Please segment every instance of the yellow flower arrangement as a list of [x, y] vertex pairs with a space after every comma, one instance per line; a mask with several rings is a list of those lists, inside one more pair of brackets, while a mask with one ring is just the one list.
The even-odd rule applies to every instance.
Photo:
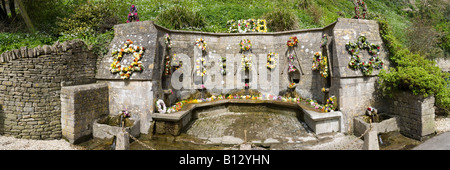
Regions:
[[[112, 74], [120, 72], [120, 76], [123, 80], [128, 79], [129, 79], [132, 73], [136, 71], [141, 72], [139, 71], [143, 71], [143, 68], [141, 60], [143, 54], [145, 49], [142, 47], [133, 45], [133, 41], [132, 41], [128, 39], [122, 48], [118, 50], [113, 50], [112, 52], [113, 60], [110, 70]], [[132, 63], [127, 67], [122, 67], [120, 63], [124, 54], [128, 54], [129, 53], [133, 53], [134, 59]]]

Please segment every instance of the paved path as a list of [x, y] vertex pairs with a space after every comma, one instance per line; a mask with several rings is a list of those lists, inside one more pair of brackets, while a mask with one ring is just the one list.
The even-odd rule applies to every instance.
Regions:
[[415, 150], [450, 150], [450, 132], [445, 132], [428, 140], [414, 148], [412, 149]]

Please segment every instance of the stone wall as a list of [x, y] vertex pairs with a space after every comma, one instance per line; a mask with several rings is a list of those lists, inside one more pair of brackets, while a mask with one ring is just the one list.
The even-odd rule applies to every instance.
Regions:
[[20, 49], [4, 52], [0, 57], [0, 135], [13, 136], [19, 138], [44, 139], [59, 139], [62, 137], [61, 124], [61, 107], [60, 92], [62, 86], [77, 85], [95, 82], [96, 56], [91, 53], [83, 42], [79, 40], [67, 41], [61, 44], [58, 42], [51, 46], [45, 45], [41, 47], [31, 48], [23, 47]]
[[428, 135], [435, 133], [435, 111], [434, 106], [435, 100], [434, 96], [430, 96], [425, 98], [421, 95], [414, 95], [410, 92], [395, 92], [393, 98], [390, 103], [390, 113], [397, 115], [399, 120], [398, 124], [400, 129], [400, 132], [406, 136], [419, 140], [421, 140]]
[[[347, 132], [352, 132], [353, 117], [364, 114], [366, 109], [371, 106], [377, 108], [381, 112], [387, 112], [386, 104], [381, 94], [376, 87], [378, 78], [377, 75], [381, 70], [374, 69], [372, 75], [364, 76], [361, 70], [352, 70], [348, 65], [351, 56], [344, 45], [349, 42], [356, 42], [359, 36], [365, 36], [370, 43], [381, 45], [379, 57], [384, 63], [383, 69], [388, 70], [390, 63], [388, 56], [388, 52], [384, 45], [379, 33], [379, 26], [377, 22], [372, 20], [352, 19], [347, 19], [339, 18], [337, 23], [330, 30], [332, 36], [334, 37], [332, 42], [331, 49], [332, 53], [331, 57], [333, 75], [331, 81], [330, 94], [333, 94], [337, 97], [339, 110], [344, 113], [344, 121], [347, 126]], [[359, 55], [362, 62], [369, 60], [370, 56], [367, 50], [362, 50]]]
[[62, 134], [69, 142], [74, 143], [78, 143], [90, 137], [91, 137], [93, 130], [93, 120], [97, 119], [103, 115], [109, 115], [109, 100], [108, 85], [103, 83], [96, 83], [94, 84], [81, 85], [71, 86], [66, 86], [61, 88], [61, 118]]

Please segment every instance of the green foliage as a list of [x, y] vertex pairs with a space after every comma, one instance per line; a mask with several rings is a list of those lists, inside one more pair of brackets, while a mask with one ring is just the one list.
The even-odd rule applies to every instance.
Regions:
[[391, 94], [391, 92], [397, 90], [410, 91], [417, 95], [422, 95], [426, 97], [429, 95], [435, 95], [436, 99], [436, 105], [445, 108], [450, 109], [450, 95], [445, 92], [449, 92], [447, 84], [444, 79], [447, 75], [441, 71], [434, 61], [428, 60], [422, 55], [412, 53], [406, 48], [402, 46], [394, 36], [392, 36], [392, 31], [387, 21], [382, 19], [378, 19], [380, 27], [380, 33], [386, 47], [389, 51], [390, 55], [390, 59], [395, 67], [390, 68], [389, 72], [382, 70], [378, 76], [380, 77], [380, 86], [384, 93]]
[[0, 54], [8, 50], [18, 49], [21, 47], [26, 46], [30, 48], [36, 47], [40, 45], [48, 45], [53, 44], [53, 43], [55, 39], [53, 36], [43, 33], [35, 32], [37, 33], [0, 33]]
[[57, 18], [62, 16], [67, 15], [67, 9], [68, 9], [62, 1], [58, 0], [22, 0], [28, 15], [34, 26], [38, 31], [49, 33], [49, 34], [54, 32], [56, 27], [55, 23], [57, 19]]
[[298, 17], [291, 12], [291, 11], [284, 9], [276, 9], [274, 10], [269, 12], [264, 15], [263, 18], [266, 19], [268, 30], [276, 32], [281, 31], [285, 31], [298, 29]]
[[188, 9], [181, 6], [175, 6], [163, 11], [157, 16], [156, 21], [159, 24], [170, 29], [183, 29], [196, 30], [200, 30], [207, 25], [204, 16], [203, 16], [196, 12], [191, 11]]
[[73, 3], [74, 11], [75, 12], [66, 17], [59, 19], [57, 23], [56, 23], [58, 27], [57, 31], [63, 36], [68, 35], [76, 37], [85, 37], [95, 33], [102, 33], [112, 28], [118, 21], [115, 11], [109, 8], [106, 3], [98, 2], [100, 3], [89, 3], [77, 5]]

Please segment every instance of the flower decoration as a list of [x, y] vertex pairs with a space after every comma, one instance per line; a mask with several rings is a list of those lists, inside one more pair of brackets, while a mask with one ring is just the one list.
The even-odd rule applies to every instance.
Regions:
[[266, 20], [262, 19], [258, 19], [257, 22], [257, 26], [256, 28], [257, 32], [267, 32], [267, 27]]
[[233, 33], [237, 32], [241, 33], [252, 32], [267, 32], [267, 27], [266, 20], [260, 19], [254, 20], [256, 19], [249, 19], [245, 20], [240, 20], [234, 21], [236, 20], [231, 20], [227, 21], [228, 31], [228, 32]]
[[164, 114], [166, 113], [166, 109], [167, 109], [165, 104], [163, 100], [162, 99], [158, 99], [160, 100], [157, 100], [155, 104], [156, 104], [157, 109], [159, 113]]
[[167, 32], [164, 36], [164, 41], [166, 45], [166, 47], [170, 49], [172, 46], [171, 38], [169, 34]]
[[225, 57], [221, 57], [219, 60], [220, 73], [223, 75], [226, 75], [226, 59]]
[[278, 54], [273, 52], [269, 52], [267, 56], [267, 63], [266, 65], [268, 69], [274, 69], [276, 66], [276, 59], [274, 57], [278, 56]]
[[241, 52], [243, 51], [247, 51], [251, 50], [252, 44], [250, 40], [248, 39], [244, 39], [242, 40], [241, 40], [239, 44], [240, 46]]
[[328, 65], [327, 57], [326, 56], [322, 56], [321, 52], [316, 52], [314, 55], [313, 59], [313, 63], [312, 70], [319, 70], [322, 77], [327, 78], [329, 74]]
[[[365, 76], [370, 75], [371, 75], [374, 68], [377, 69], [382, 69], [383, 64], [384, 64], [382, 60], [378, 57], [380, 50], [380, 45], [376, 45], [368, 42], [366, 37], [362, 36], [359, 36], [357, 42], [355, 43], [350, 42], [346, 44], [346, 48], [349, 53], [351, 54], [351, 58], [349, 62], [349, 66], [354, 69], [361, 69], [361, 70]], [[368, 61], [361, 62], [361, 57], [357, 55], [360, 53], [360, 49], [367, 49], [369, 53], [371, 56]]]
[[293, 64], [294, 62], [294, 57], [297, 57], [293, 54], [295, 53], [293, 53], [289, 55], [288, 58], [288, 67], [289, 65], [288, 70], [289, 73], [297, 71], [296, 70], [296, 69]]
[[206, 75], [206, 70], [207, 72], [206, 65], [206, 61], [205, 57], [199, 57], [201, 58], [197, 58], [195, 63], [196, 65], [195, 67], [197, 76], [201, 76], [202, 77]]
[[298, 38], [295, 36], [292, 37], [291, 36], [287, 42], [287, 46], [290, 47], [297, 46], [298, 42]]
[[125, 109], [120, 112], [119, 114], [123, 116], [124, 118], [128, 118], [132, 115], [131, 114], [127, 109], [126, 107]]
[[252, 63], [251, 62], [251, 57], [249, 56], [243, 55], [241, 62], [242, 69], [245, 71], [246, 70], [251, 70]]
[[292, 88], [291, 89], [296, 87], [296, 83], [290, 83], [288, 87], [288, 88]]
[[319, 48], [322, 48], [326, 46], [328, 42], [328, 35], [327, 34], [323, 34], [321, 41], [321, 47]]
[[[358, 19], [362, 18], [363, 20], [366, 16], [367, 12], [367, 7], [365, 3], [361, 0], [356, 0], [358, 1], [354, 4], [355, 6], [355, 14], [354, 18]], [[362, 16], [360, 16], [360, 7], [364, 8], [363, 9], [362, 14]]]
[[133, 4], [130, 8], [130, 9], [126, 23], [132, 22], [135, 21], [137, 21], [135, 22], [139, 21], [138, 12], [136, 6]]
[[[128, 79], [129, 79], [132, 73], [135, 72], [139, 72], [143, 71], [144, 67], [142, 66], [142, 62], [140, 61], [145, 50], [143, 47], [133, 45], [133, 41], [132, 41], [128, 39], [122, 48], [118, 50], [113, 50], [112, 52], [113, 60], [110, 70], [112, 74], [120, 72], [120, 76], [123, 80]], [[132, 53], [135, 58], [134, 59], [132, 63], [127, 67], [122, 67], [120, 63], [124, 54], [130, 54], [128, 53]]]
[[171, 63], [170, 61], [171, 66], [175, 67], [179, 67], [180, 65], [180, 60], [178, 56], [176, 55], [178, 54], [173, 54], [172, 58], [171, 59]]
[[165, 62], [166, 60], [165, 65], [164, 74], [167, 75], [169, 75], [171, 71], [171, 65], [170, 64], [171, 60], [169, 55], [168, 54], [165, 58]]
[[201, 51], [206, 51], [207, 44], [205, 40], [201, 38], [200, 38], [196, 40], [195, 45], [197, 45], [199, 49], [203, 50]]

